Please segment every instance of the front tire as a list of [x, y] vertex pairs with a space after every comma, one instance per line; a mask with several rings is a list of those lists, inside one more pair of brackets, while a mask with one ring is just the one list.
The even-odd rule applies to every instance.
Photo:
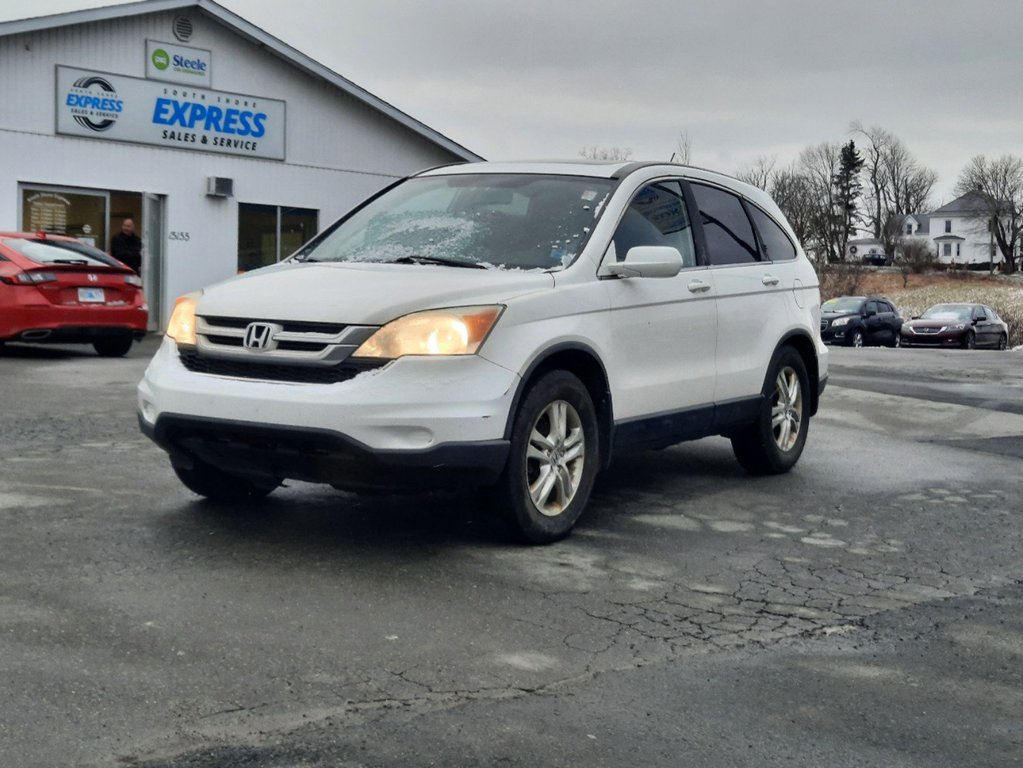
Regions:
[[855, 329], [850, 338], [849, 345], [856, 348], [862, 348], [864, 345], [864, 335], [861, 329]]
[[509, 460], [496, 489], [508, 521], [517, 537], [529, 543], [544, 544], [557, 541], [568, 535], [588, 502], [597, 470], [598, 458], [598, 428], [594, 406], [586, 388], [578, 378], [569, 372], [557, 370], [546, 374], [533, 385], [524, 397], [513, 422]]
[[971, 330], [966, 333], [963, 339], [963, 348], [965, 349], [972, 350], [976, 349], [976, 337], [975, 332]]
[[172, 464], [175, 473], [181, 482], [191, 491], [212, 501], [231, 504], [258, 500], [268, 495], [280, 485], [279, 481], [248, 478], [223, 471], [203, 462], [196, 460], [188, 467]]
[[786, 346], [777, 353], [769, 369], [762, 392], [760, 412], [756, 423], [730, 436], [733, 452], [740, 465], [749, 472], [756, 475], [787, 473], [799, 460], [805, 444], [809, 423], [809, 402], [810, 393], [808, 375], [802, 358], [794, 348]]
[[1007, 350], [1008, 346], [1008, 342], [1007, 337], [1004, 333], [999, 336], [998, 346], [998, 350], [1003, 351]]

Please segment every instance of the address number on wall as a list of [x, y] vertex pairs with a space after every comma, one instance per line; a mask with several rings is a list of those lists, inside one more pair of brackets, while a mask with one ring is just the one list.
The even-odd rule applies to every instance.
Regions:
[[174, 241], [190, 241], [190, 232], [186, 231], [169, 231], [169, 240]]

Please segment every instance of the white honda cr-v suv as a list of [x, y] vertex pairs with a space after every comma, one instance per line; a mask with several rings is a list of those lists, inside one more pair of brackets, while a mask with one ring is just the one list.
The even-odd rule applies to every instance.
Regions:
[[550, 542], [568, 534], [588, 501], [595, 475], [617, 455], [716, 434], [730, 437], [738, 462], [752, 473], [783, 473], [797, 463], [827, 378], [827, 352], [819, 336], [820, 309], [817, 277], [777, 205], [761, 190], [716, 173], [678, 165], [639, 163], [481, 163], [435, 168], [395, 184], [363, 203], [282, 263], [245, 274], [178, 300], [163, 343], [137, 389], [141, 429], [169, 453], [173, 468], [186, 487], [211, 499], [231, 501], [266, 495], [288, 477], [346, 488], [409, 489], [492, 485], [516, 530], [529, 542]]

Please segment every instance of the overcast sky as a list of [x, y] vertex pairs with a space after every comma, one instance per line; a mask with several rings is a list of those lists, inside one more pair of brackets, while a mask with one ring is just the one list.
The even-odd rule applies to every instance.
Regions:
[[[852, 4], [823, 0], [634, 0], [628, 2], [556, 0], [221, 0], [221, 4], [487, 159], [574, 157], [584, 145], [628, 147], [636, 159], [668, 159], [682, 130], [692, 138], [692, 163], [731, 173], [765, 154], [786, 165], [809, 143], [847, 140], [851, 120], [885, 127], [901, 137], [920, 160], [940, 174], [934, 203], [949, 200], [960, 169], [972, 155], [1023, 154], [1023, 3], [1018, 0], [865, 0]], [[106, 3], [83, 0], [0, 0], [0, 20], [80, 9]]]

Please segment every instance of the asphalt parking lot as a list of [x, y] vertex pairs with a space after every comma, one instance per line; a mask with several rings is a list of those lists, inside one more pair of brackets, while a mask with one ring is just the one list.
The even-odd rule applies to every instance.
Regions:
[[710, 439], [618, 461], [599, 481], [590, 509], [570, 539], [550, 547], [524, 548], [504, 543], [474, 496], [358, 496], [294, 482], [251, 510], [221, 510], [178, 485], [163, 454], [137, 431], [133, 390], [156, 343], [149, 339], [123, 360], [103, 360], [84, 350], [9, 346], [0, 352], [0, 683], [0, 765], [9, 766], [562, 766], [1008, 766], [1023, 762], [1023, 353], [869, 349], [832, 351], [832, 378], [800, 464], [788, 477], [750, 478], [735, 464], [726, 440]]

